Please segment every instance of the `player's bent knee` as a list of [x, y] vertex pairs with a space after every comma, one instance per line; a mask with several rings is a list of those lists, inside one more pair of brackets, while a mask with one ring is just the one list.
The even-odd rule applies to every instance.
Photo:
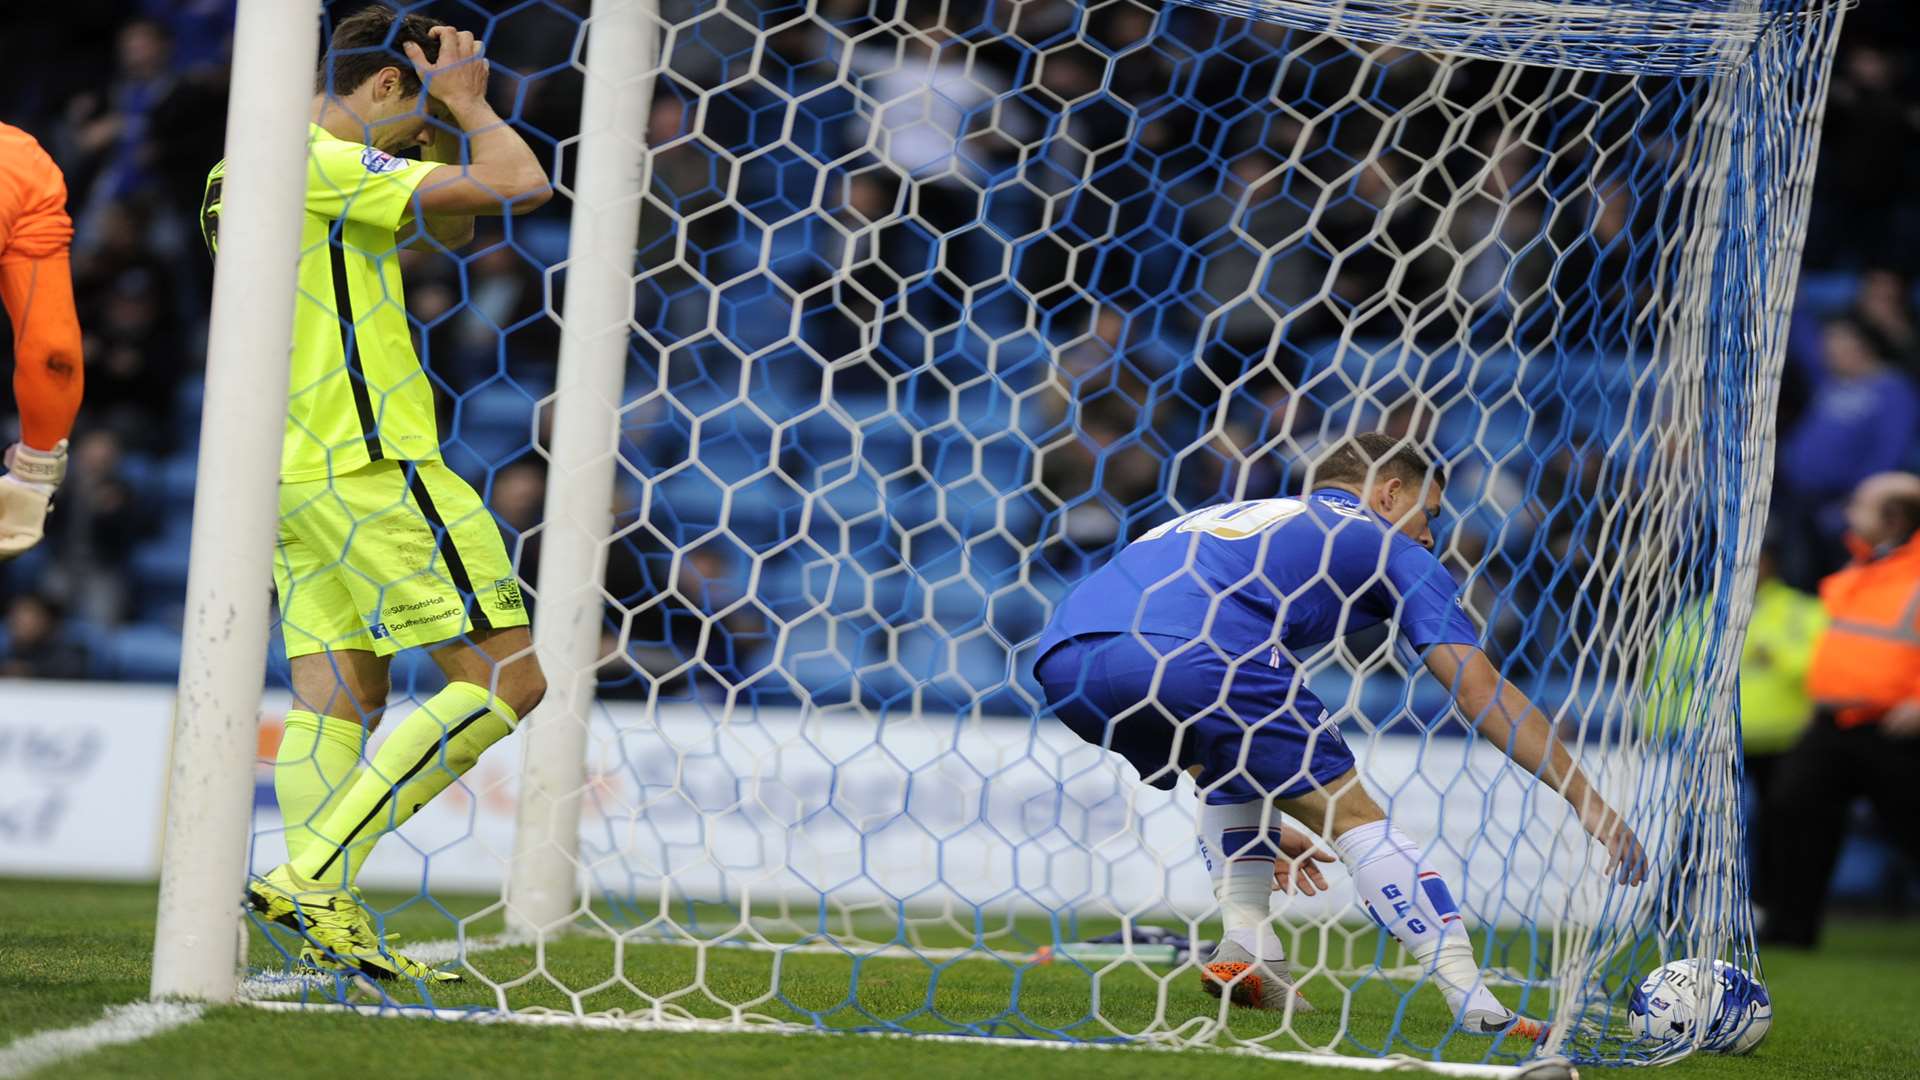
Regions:
[[369, 731], [377, 727], [384, 713], [386, 703], [391, 695], [391, 680], [383, 674], [376, 677], [361, 676], [343, 684], [343, 693], [338, 700], [349, 718], [356, 719]]
[[543, 700], [548, 687], [544, 673], [536, 660], [530, 656], [525, 660], [515, 665], [504, 674], [498, 694], [523, 720]]
[[359, 696], [358, 707], [359, 720], [368, 731], [376, 729], [383, 718], [386, 704], [391, 695], [391, 681], [383, 680], [377, 684], [365, 687]]
[[499, 667], [496, 695], [523, 719], [544, 699], [548, 684], [543, 670], [528, 641], [525, 649], [515, 654], [513, 659], [502, 662]]
[[1358, 827], [1387, 820], [1387, 814], [1371, 797], [1360, 783], [1356, 774], [1348, 773], [1348, 782], [1337, 786], [1331, 791], [1328, 815], [1331, 820], [1331, 834], [1337, 836]]
[[1331, 834], [1337, 836], [1363, 826], [1386, 821], [1387, 817], [1384, 811], [1363, 795], [1361, 799], [1350, 805], [1338, 805], [1334, 809]]
[[1277, 806], [1313, 831], [1338, 836], [1352, 829], [1386, 819], [1386, 815], [1361, 784], [1357, 771], [1351, 769], [1302, 796], [1275, 800]]
[[369, 654], [343, 653], [302, 655], [291, 660], [292, 687], [297, 705], [319, 714], [358, 722], [370, 731], [378, 727], [391, 692], [390, 677], [385, 664]]

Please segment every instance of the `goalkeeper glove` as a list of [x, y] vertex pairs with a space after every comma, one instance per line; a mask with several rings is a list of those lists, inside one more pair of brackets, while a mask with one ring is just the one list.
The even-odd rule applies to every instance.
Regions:
[[52, 497], [65, 474], [67, 461], [67, 441], [63, 439], [50, 451], [40, 451], [18, 442], [5, 451], [6, 474], [0, 476], [0, 561], [10, 560], [30, 549], [42, 539]]

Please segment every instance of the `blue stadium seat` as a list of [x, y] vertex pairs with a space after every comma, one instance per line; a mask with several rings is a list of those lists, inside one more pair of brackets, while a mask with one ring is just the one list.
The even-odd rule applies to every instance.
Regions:
[[768, 457], [765, 446], [749, 446], [737, 438], [710, 438], [697, 452], [698, 461], [725, 484], [730, 486], [764, 468]]
[[933, 621], [949, 634], [957, 634], [986, 621], [989, 610], [987, 589], [979, 582], [970, 577], [954, 576], [929, 584], [933, 602]]
[[137, 681], [171, 681], [178, 678], [182, 638], [177, 630], [156, 625], [136, 623], [112, 632], [106, 642], [106, 649], [101, 668], [118, 678]]
[[[1592, 442], [1598, 447], [1607, 447], [1621, 432], [1642, 433], [1655, 430], [1653, 381], [1638, 379], [1639, 369], [1615, 363], [1610, 370], [1597, 370], [1593, 379], [1582, 382], [1572, 393], [1567, 412], [1572, 433], [1580, 443]], [[1636, 381], [1640, 384], [1636, 395]]]
[[478, 489], [484, 490], [484, 481], [491, 471], [511, 463], [533, 450], [526, 432], [463, 429], [443, 445], [443, 460], [449, 467], [468, 479]]
[[133, 581], [140, 594], [143, 606], [169, 602], [177, 603], [183, 598], [188, 572], [191, 519], [184, 516], [169, 520], [164, 531], [134, 547], [130, 562]]
[[1010, 680], [1009, 653], [989, 635], [982, 634], [965, 640], [957, 647], [957, 677], [974, 693], [981, 693], [1005, 686]]
[[889, 418], [882, 421], [865, 423], [859, 428], [861, 459], [872, 465], [877, 473], [884, 476], [898, 471], [913, 463], [918, 436], [898, 418]]
[[197, 420], [202, 411], [205, 392], [205, 380], [202, 374], [195, 372], [183, 376], [176, 388], [174, 405], [176, 416], [184, 420]]
[[457, 432], [463, 434], [470, 430], [510, 430], [530, 441], [536, 403], [545, 391], [540, 385], [528, 382], [515, 385], [502, 382], [493, 382], [467, 393], [457, 404]]
[[120, 477], [133, 492], [140, 493], [147, 492], [158, 484], [158, 474], [160, 467], [160, 461], [149, 455], [137, 452], [126, 452], [121, 455], [117, 470]]
[[1407, 374], [1417, 369], [1417, 363], [1408, 364], [1411, 348], [1396, 341], [1358, 341], [1344, 342], [1337, 339], [1321, 343], [1309, 357], [1309, 371], [1336, 370], [1355, 386], [1363, 388]]
[[514, 246], [542, 267], [552, 267], [566, 259], [569, 241], [569, 223], [565, 220], [540, 217], [509, 219]]
[[[775, 617], [784, 620], [797, 619], [814, 608], [821, 599], [809, 586], [813, 573], [805, 556], [795, 548], [769, 558], [762, 562], [756, 598], [772, 612]], [[829, 580], [828, 567], [821, 565], [818, 578], [823, 584]]]
[[794, 625], [788, 636], [779, 664], [790, 672], [803, 691], [819, 702], [844, 701], [850, 690], [854, 668], [853, 653], [859, 643], [852, 627], [842, 623], [830, 645], [829, 630], [836, 620], [829, 615], [813, 616]]
[[1799, 279], [1796, 306], [1804, 308], [1817, 317], [1824, 318], [1842, 313], [1853, 304], [1859, 289], [1859, 275], [1850, 271], [1804, 272]]
[[1475, 395], [1496, 395], [1504, 393], [1514, 386], [1524, 373], [1537, 378], [1534, 365], [1524, 363], [1519, 355], [1507, 349], [1496, 349], [1477, 353], [1463, 351], [1456, 355], [1456, 364], [1453, 370], [1463, 378], [1466, 388]]
[[1534, 425], [1535, 414], [1525, 403], [1514, 397], [1490, 406], [1471, 400], [1460, 400], [1442, 412], [1435, 426], [1432, 438], [1437, 452], [1444, 458], [1450, 459], [1472, 450], [1481, 450], [1494, 460], [1502, 461], [1527, 444]]
[[159, 488], [158, 496], [167, 505], [177, 508], [191, 503], [195, 491], [197, 467], [197, 453], [187, 452], [168, 457], [160, 463], [153, 476], [153, 481]]
[[869, 577], [864, 579], [870, 586], [872, 614], [887, 625], [904, 625], [917, 622], [923, 618], [926, 610], [927, 583], [908, 572], [893, 572]]
[[[1050, 378], [1055, 362], [1054, 349], [1039, 332], [1022, 330], [1018, 333], [1006, 334], [996, 338], [989, 350], [991, 367], [1010, 393], [1027, 393]], [[1047, 424], [1046, 411], [1038, 406], [1039, 398], [1027, 398], [1022, 405], [1019, 418], [1021, 429], [1029, 434], [1042, 430]], [[993, 327], [989, 327], [989, 332], [1001, 332]]]
[[667, 478], [656, 481], [652, 495], [655, 507], [654, 520], [672, 522], [684, 530], [705, 530], [720, 522], [725, 491], [720, 483], [697, 468], [688, 468]]
[[872, 470], [862, 468], [847, 474], [837, 475], [826, 488], [817, 491], [816, 514], [827, 511], [840, 522], [849, 522], [872, 515], [881, 509], [882, 501], [879, 491], [879, 482]]
[[812, 468], [818, 469], [849, 459], [855, 423], [825, 409], [821, 409], [785, 423], [780, 445], [783, 454], [796, 457]]
[[[113, 627], [85, 618], [72, 618], [64, 624], [63, 633], [65, 638], [85, 649], [94, 667], [99, 667], [101, 658], [109, 652]], [[0, 653], [4, 653], [4, 645], [0, 643]]]
[[470, 392], [460, 399], [454, 410], [453, 429], [444, 449], [449, 466], [465, 475], [483, 476], [489, 470], [506, 464], [532, 451], [534, 411], [543, 387], [537, 384], [518, 386], [502, 382], [492, 382]]

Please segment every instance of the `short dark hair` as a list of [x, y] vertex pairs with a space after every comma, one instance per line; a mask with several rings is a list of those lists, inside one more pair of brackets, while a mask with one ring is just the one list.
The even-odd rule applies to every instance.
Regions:
[[1311, 475], [1313, 485], [1346, 484], [1358, 486], [1390, 477], [1399, 479], [1416, 488], [1430, 478], [1436, 489], [1445, 485], [1445, 469], [1430, 458], [1409, 440], [1380, 433], [1363, 433], [1342, 440], [1315, 462]]
[[422, 15], [400, 13], [381, 3], [360, 9], [336, 23], [317, 74], [315, 92], [342, 96], [353, 92], [384, 68], [395, 67], [400, 71], [404, 93], [409, 97], [421, 93], [422, 83], [402, 45], [410, 42], [419, 45], [429, 63], [436, 60], [439, 41], [431, 32], [442, 23]]
[[1920, 531], [1920, 497], [1905, 492], [1889, 495], [1882, 504], [1881, 513], [1896, 542], [1904, 544]]

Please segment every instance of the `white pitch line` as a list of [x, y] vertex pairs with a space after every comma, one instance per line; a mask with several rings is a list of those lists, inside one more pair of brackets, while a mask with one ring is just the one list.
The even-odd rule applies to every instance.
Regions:
[[[1098, 1042], [893, 1032], [841, 1032], [770, 1020], [747, 1022], [677, 1018], [642, 1019], [624, 1016], [544, 1012], [505, 1012], [493, 1009], [441, 1009], [390, 1004], [354, 1004], [288, 1001], [284, 999], [305, 990], [333, 988], [333, 977], [261, 972], [242, 982], [238, 1003], [264, 1010], [287, 1013], [323, 1012], [385, 1018], [397, 1017], [490, 1025], [556, 1026], [602, 1031], [757, 1034], [791, 1036], [813, 1035], [922, 1040], [1058, 1051], [1120, 1050], [1217, 1053], [1353, 1071], [1415, 1073], [1466, 1078], [1523, 1078], [1579, 1075], [1561, 1058], [1548, 1058], [1518, 1066], [1439, 1062], [1399, 1055], [1367, 1059], [1312, 1052], [1273, 1050], [1258, 1046], [1190, 1047], [1151, 1036], [1121, 1041]], [[926, 959], [977, 959], [1032, 963], [1032, 956], [1000, 953], [978, 948], [915, 948], [898, 942], [866, 943], [864, 950], [844, 949], [827, 941], [784, 945], [766, 941], [630, 937], [627, 945], [698, 947], [774, 952], [825, 953], [871, 958], [897, 952]], [[487, 938], [438, 940], [420, 943], [407, 951], [418, 960], [436, 964], [488, 950], [536, 943], [536, 935], [510, 933]], [[1410, 968], [1376, 973], [1420, 978], [1424, 972]]]
[[[854, 942], [843, 944], [818, 940], [801, 943], [783, 943], [769, 940], [724, 938], [708, 940], [682, 937], [640, 935], [624, 937], [625, 945], [738, 950], [780, 954], [842, 956], [860, 959], [889, 959], [933, 961], [972, 960], [993, 961], [1016, 967], [1056, 964], [1065, 967], [1075, 960], [1064, 952], [1046, 960], [1034, 952], [1010, 952], [983, 946], [951, 947], [924, 947], [898, 942]], [[1427, 969], [1414, 963], [1394, 967], [1332, 968], [1324, 973], [1339, 978], [1373, 977], [1411, 983], [1429, 978]], [[1173, 970], [1199, 967], [1191, 958], [1176, 967], [1144, 956], [1084, 958], [1077, 962], [1091, 971], [1103, 971], [1114, 964], [1143, 965]], [[1491, 982], [1517, 986], [1527, 984], [1528, 980], [1514, 969], [1489, 969], [1482, 974]], [[529, 944], [534, 939], [528, 938], [516, 943]], [[612, 939], [602, 932], [599, 937]]]
[[[12, 1080], [71, 1057], [76, 1057], [107, 1046], [140, 1041], [200, 1019], [206, 1006], [196, 1003], [170, 1002], [140, 1002], [106, 1007], [103, 1017], [87, 1025], [27, 1034], [0, 1049], [0, 1080]], [[317, 989], [330, 989], [334, 983], [333, 977], [279, 972], [259, 972], [244, 979], [237, 993], [241, 1000], [281, 997]], [[531, 936], [503, 935], [495, 937], [472, 939], [453, 938], [419, 943], [408, 950], [411, 955], [425, 963], [438, 964], [472, 953], [532, 942]]]
[[[696, 939], [688, 937], [641, 934], [622, 938], [626, 946], [712, 949], [794, 955], [844, 956], [859, 959], [919, 960], [939, 963], [959, 960], [992, 961], [1015, 967], [1073, 963], [1069, 957], [1044, 959], [1034, 953], [1003, 951], [989, 947], [927, 947], [898, 942], [854, 942], [842, 944], [822, 940], [788, 943], [749, 938]], [[537, 934], [508, 933], [483, 938], [434, 940], [407, 947], [408, 955], [435, 966], [467, 955], [496, 949], [537, 944]], [[334, 986], [332, 976], [276, 972], [259, 972], [242, 981], [240, 998], [269, 1000]], [[1416, 983], [1427, 975], [1417, 964], [1392, 968], [1336, 969], [1327, 973], [1341, 977], [1373, 976]], [[1122, 957], [1081, 960], [1089, 970], [1102, 971], [1116, 964], [1166, 967], [1162, 963], [1144, 958]], [[1492, 970], [1487, 977], [1516, 985], [1525, 981], [1516, 971]], [[611, 942], [616, 936], [600, 931], [574, 930], [565, 936], [595, 936]], [[1181, 968], [1196, 966], [1190, 959]]]
[[0, 1079], [20, 1077], [68, 1058], [82, 1055], [107, 1046], [139, 1041], [197, 1020], [205, 1008], [199, 1004], [175, 1002], [140, 1002], [107, 1007], [102, 1018], [86, 1025], [24, 1035], [0, 1050]]
[[600, 1031], [746, 1034], [798, 1037], [810, 1036], [923, 1041], [930, 1044], [948, 1043], [1063, 1052], [1130, 1051], [1138, 1052], [1221, 1054], [1364, 1072], [1389, 1072], [1497, 1080], [1576, 1075], [1562, 1058], [1546, 1059], [1516, 1066], [1431, 1061], [1399, 1055], [1377, 1058], [1355, 1058], [1323, 1053], [1272, 1050], [1259, 1047], [1194, 1047], [1148, 1037], [1125, 1041], [1077, 1042], [1061, 1040], [900, 1032], [838, 1031], [768, 1020], [756, 1022], [680, 1018], [652, 1019], [550, 1012], [502, 1012], [495, 1010], [434, 1009], [408, 1006], [323, 1004], [254, 1000], [245, 1003], [253, 1007], [276, 1012], [324, 1011], [329, 1013], [487, 1025], [551, 1026]]

